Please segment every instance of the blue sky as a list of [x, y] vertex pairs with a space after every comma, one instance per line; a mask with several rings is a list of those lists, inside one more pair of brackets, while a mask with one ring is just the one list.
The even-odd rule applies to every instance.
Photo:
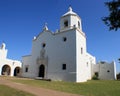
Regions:
[[85, 33], [87, 37], [87, 48], [88, 52], [95, 56], [98, 62], [99, 61], [104, 60], [110, 62], [114, 60], [116, 61], [117, 67], [117, 72], [120, 71], [120, 65], [117, 60], [120, 56], [120, 44], [119, 46], [120, 38], [120, 30], [116, 31], [109, 31], [108, 27], [102, 22], [101, 18], [108, 15], [108, 9], [105, 7], [104, 2], [107, 1], [112, 1], [110, 0], [61, 0], [0, 0], [0, 45], [3, 41], [6, 43], [6, 47], [8, 50], [8, 58], [20, 60], [22, 59], [21, 57], [25, 55], [29, 55], [31, 52], [32, 45], [32, 41], [33, 37], [38, 35], [42, 30], [43, 27], [45, 23], [47, 23], [49, 30], [53, 31], [54, 32], [55, 30], [60, 28], [60, 24], [59, 24], [61, 16], [68, 11], [69, 4], [70, 5], [71, 5], [73, 9], [74, 13], [75, 12], [81, 17], [82, 21], [82, 28]]

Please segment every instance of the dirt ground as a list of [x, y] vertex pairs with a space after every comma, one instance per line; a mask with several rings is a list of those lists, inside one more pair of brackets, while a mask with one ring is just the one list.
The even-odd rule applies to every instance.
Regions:
[[19, 83], [16, 83], [9, 80], [5, 78], [1, 77], [0, 78], [0, 84], [6, 85], [13, 88], [24, 91], [26, 91], [26, 92], [34, 94], [36, 96], [81, 96], [79, 95], [66, 93], [52, 90], [48, 89], [40, 88], [41, 87], [36, 87], [32, 86]]

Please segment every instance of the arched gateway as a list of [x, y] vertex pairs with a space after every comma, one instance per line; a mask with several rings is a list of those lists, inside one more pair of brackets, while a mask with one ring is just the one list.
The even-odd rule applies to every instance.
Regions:
[[14, 70], [14, 76], [19, 76], [20, 74], [20, 67], [16, 67]]
[[7, 76], [11, 74], [11, 69], [9, 65], [4, 65], [2, 68], [1, 74], [3, 75], [7, 75]]

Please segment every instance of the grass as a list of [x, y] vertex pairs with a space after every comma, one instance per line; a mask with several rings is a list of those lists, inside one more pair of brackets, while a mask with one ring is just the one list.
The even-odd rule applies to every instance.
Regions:
[[0, 96], [35, 96], [33, 95], [19, 90], [14, 89], [4, 85], [0, 85]]
[[64, 82], [58, 82], [52, 81], [52, 82], [37, 80], [27, 80], [17, 79], [13, 79], [12, 81], [26, 84], [34, 86], [38, 86], [39, 87], [51, 89], [59, 91], [66, 92], [70, 93], [83, 95], [86, 96], [120, 96], [120, 81], [106, 80], [107, 81], [103, 80], [92, 80], [84, 83], [80, 83]]

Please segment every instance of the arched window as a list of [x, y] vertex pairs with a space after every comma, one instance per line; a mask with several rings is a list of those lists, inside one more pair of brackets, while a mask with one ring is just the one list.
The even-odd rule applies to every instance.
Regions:
[[63, 37], [63, 41], [66, 42], [67, 40], [67, 38], [65, 37]]
[[64, 23], [64, 27], [68, 27], [68, 21], [67, 19]]
[[81, 54], [83, 54], [83, 48], [81, 48]]
[[78, 28], [80, 28], [80, 22], [78, 20]]
[[20, 67], [16, 67], [14, 70], [14, 76], [18, 76], [20, 72]]
[[46, 44], [44, 43], [42, 43], [42, 48], [45, 48]]

